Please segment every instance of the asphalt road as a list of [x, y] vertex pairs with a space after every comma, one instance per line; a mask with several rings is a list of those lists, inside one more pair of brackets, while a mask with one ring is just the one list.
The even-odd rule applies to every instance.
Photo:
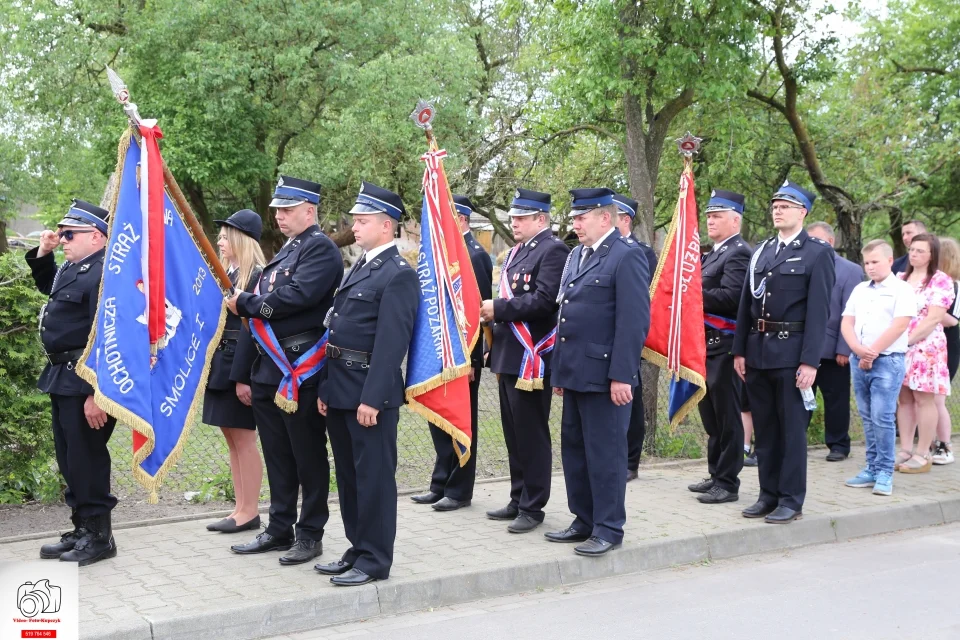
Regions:
[[960, 588], [960, 524], [904, 532], [846, 542], [670, 569], [414, 613], [380, 618], [270, 639], [275, 640], [310, 640], [367, 636], [385, 640], [591, 639], [632, 639], [709, 640], [769, 638], [780, 640], [877, 640], [915, 638], [927, 640], [960, 640], [960, 608], [956, 607]]

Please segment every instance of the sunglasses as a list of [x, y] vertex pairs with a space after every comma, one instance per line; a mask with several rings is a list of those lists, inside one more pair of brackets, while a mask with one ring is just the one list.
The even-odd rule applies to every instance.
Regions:
[[71, 242], [76, 234], [92, 233], [96, 230], [62, 230], [64, 231], [59, 231], [57, 235], [61, 239], [65, 239]]

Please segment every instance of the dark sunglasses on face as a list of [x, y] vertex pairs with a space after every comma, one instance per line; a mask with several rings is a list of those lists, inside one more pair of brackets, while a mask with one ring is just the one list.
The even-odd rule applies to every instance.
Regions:
[[57, 236], [62, 239], [64, 238], [68, 241], [72, 241], [76, 234], [92, 233], [96, 230], [68, 230], [58, 231]]

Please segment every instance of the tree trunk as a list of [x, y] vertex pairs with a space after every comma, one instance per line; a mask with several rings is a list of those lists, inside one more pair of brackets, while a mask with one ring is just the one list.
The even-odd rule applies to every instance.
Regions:
[[0, 254], [6, 253], [9, 249], [6, 233], [7, 224], [4, 220], [0, 220]]

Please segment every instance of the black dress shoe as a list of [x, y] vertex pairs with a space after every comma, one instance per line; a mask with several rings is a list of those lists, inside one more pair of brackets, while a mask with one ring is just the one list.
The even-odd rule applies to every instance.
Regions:
[[355, 568], [352, 568], [342, 574], [331, 577], [330, 582], [338, 586], [360, 586], [375, 581], [376, 579], [360, 570]]
[[767, 523], [776, 524], [786, 524], [796, 520], [802, 519], [802, 511], [788, 508], [784, 506], [778, 506], [775, 510], [765, 517], [764, 521]]
[[257, 554], [275, 550], [282, 551], [287, 551], [293, 546], [294, 540], [291, 538], [278, 538], [266, 532], [262, 532], [256, 536], [254, 540], [245, 544], [232, 545], [230, 548], [234, 553], [243, 554]]
[[542, 521], [537, 520], [530, 515], [523, 513], [519, 513], [515, 519], [507, 526], [507, 530], [512, 533], [526, 533], [531, 531], [540, 525]]
[[845, 460], [849, 455], [839, 450], [831, 450], [827, 455], [825, 459], [829, 462], [834, 462], [841, 461]]
[[441, 500], [443, 496], [428, 490], [427, 493], [411, 496], [412, 501], [418, 504], [434, 504]]
[[756, 451], [753, 451], [744, 457], [744, 466], [749, 467], [757, 467], [758, 463]]
[[612, 549], [619, 548], [620, 545], [612, 543], [595, 536], [590, 536], [588, 540], [576, 546], [573, 550], [580, 555], [593, 557], [603, 555]]
[[638, 470], [632, 469], [628, 469], [626, 479], [627, 483], [638, 478]]
[[233, 519], [226, 519], [231, 523], [220, 528], [219, 532], [227, 534], [237, 533], [250, 530], [258, 530], [261, 526], [261, 522], [259, 514], [252, 519], [245, 523], [237, 525]]
[[79, 542], [87, 533], [85, 528], [78, 527], [73, 530], [63, 534], [59, 542], [55, 543], [50, 543], [42, 545], [40, 549], [40, 559], [59, 559], [61, 555], [73, 549], [77, 542]]
[[705, 493], [711, 489], [714, 485], [714, 480], [711, 478], [707, 478], [703, 480], [703, 481], [689, 485], [688, 486], [688, 490], [692, 492], [699, 493]]
[[432, 508], [437, 511], [453, 511], [465, 507], [470, 506], [471, 502], [470, 500], [462, 501], [457, 500], [447, 497], [445, 497], [432, 505]]
[[302, 564], [322, 555], [322, 542], [308, 539], [300, 539], [282, 556], [279, 559], [280, 564], [287, 566]]
[[213, 523], [211, 523], [206, 525], [206, 529], [209, 531], [221, 531], [223, 527], [230, 526], [236, 526], [235, 520], [231, 518], [225, 518]]
[[519, 508], [508, 505], [502, 508], [485, 512], [486, 516], [491, 519], [498, 520], [514, 520], [519, 514]]
[[555, 532], [548, 532], [544, 534], [545, 538], [552, 542], [568, 543], [577, 542], [585, 542], [590, 538], [590, 534], [581, 532], [571, 527]]
[[705, 504], [718, 504], [730, 502], [735, 502], [739, 500], [738, 494], [729, 491], [715, 484], [710, 490], [697, 497], [698, 501]]
[[324, 564], [318, 564], [314, 566], [314, 569], [320, 573], [326, 575], [340, 575], [352, 569], [353, 564], [349, 564], [341, 560], [335, 562]]
[[742, 516], [749, 518], [759, 518], [764, 517], [771, 513], [776, 509], [776, 505], [771, 506], [762, 501], [758, 500], [757, 502], [742, 511]]

